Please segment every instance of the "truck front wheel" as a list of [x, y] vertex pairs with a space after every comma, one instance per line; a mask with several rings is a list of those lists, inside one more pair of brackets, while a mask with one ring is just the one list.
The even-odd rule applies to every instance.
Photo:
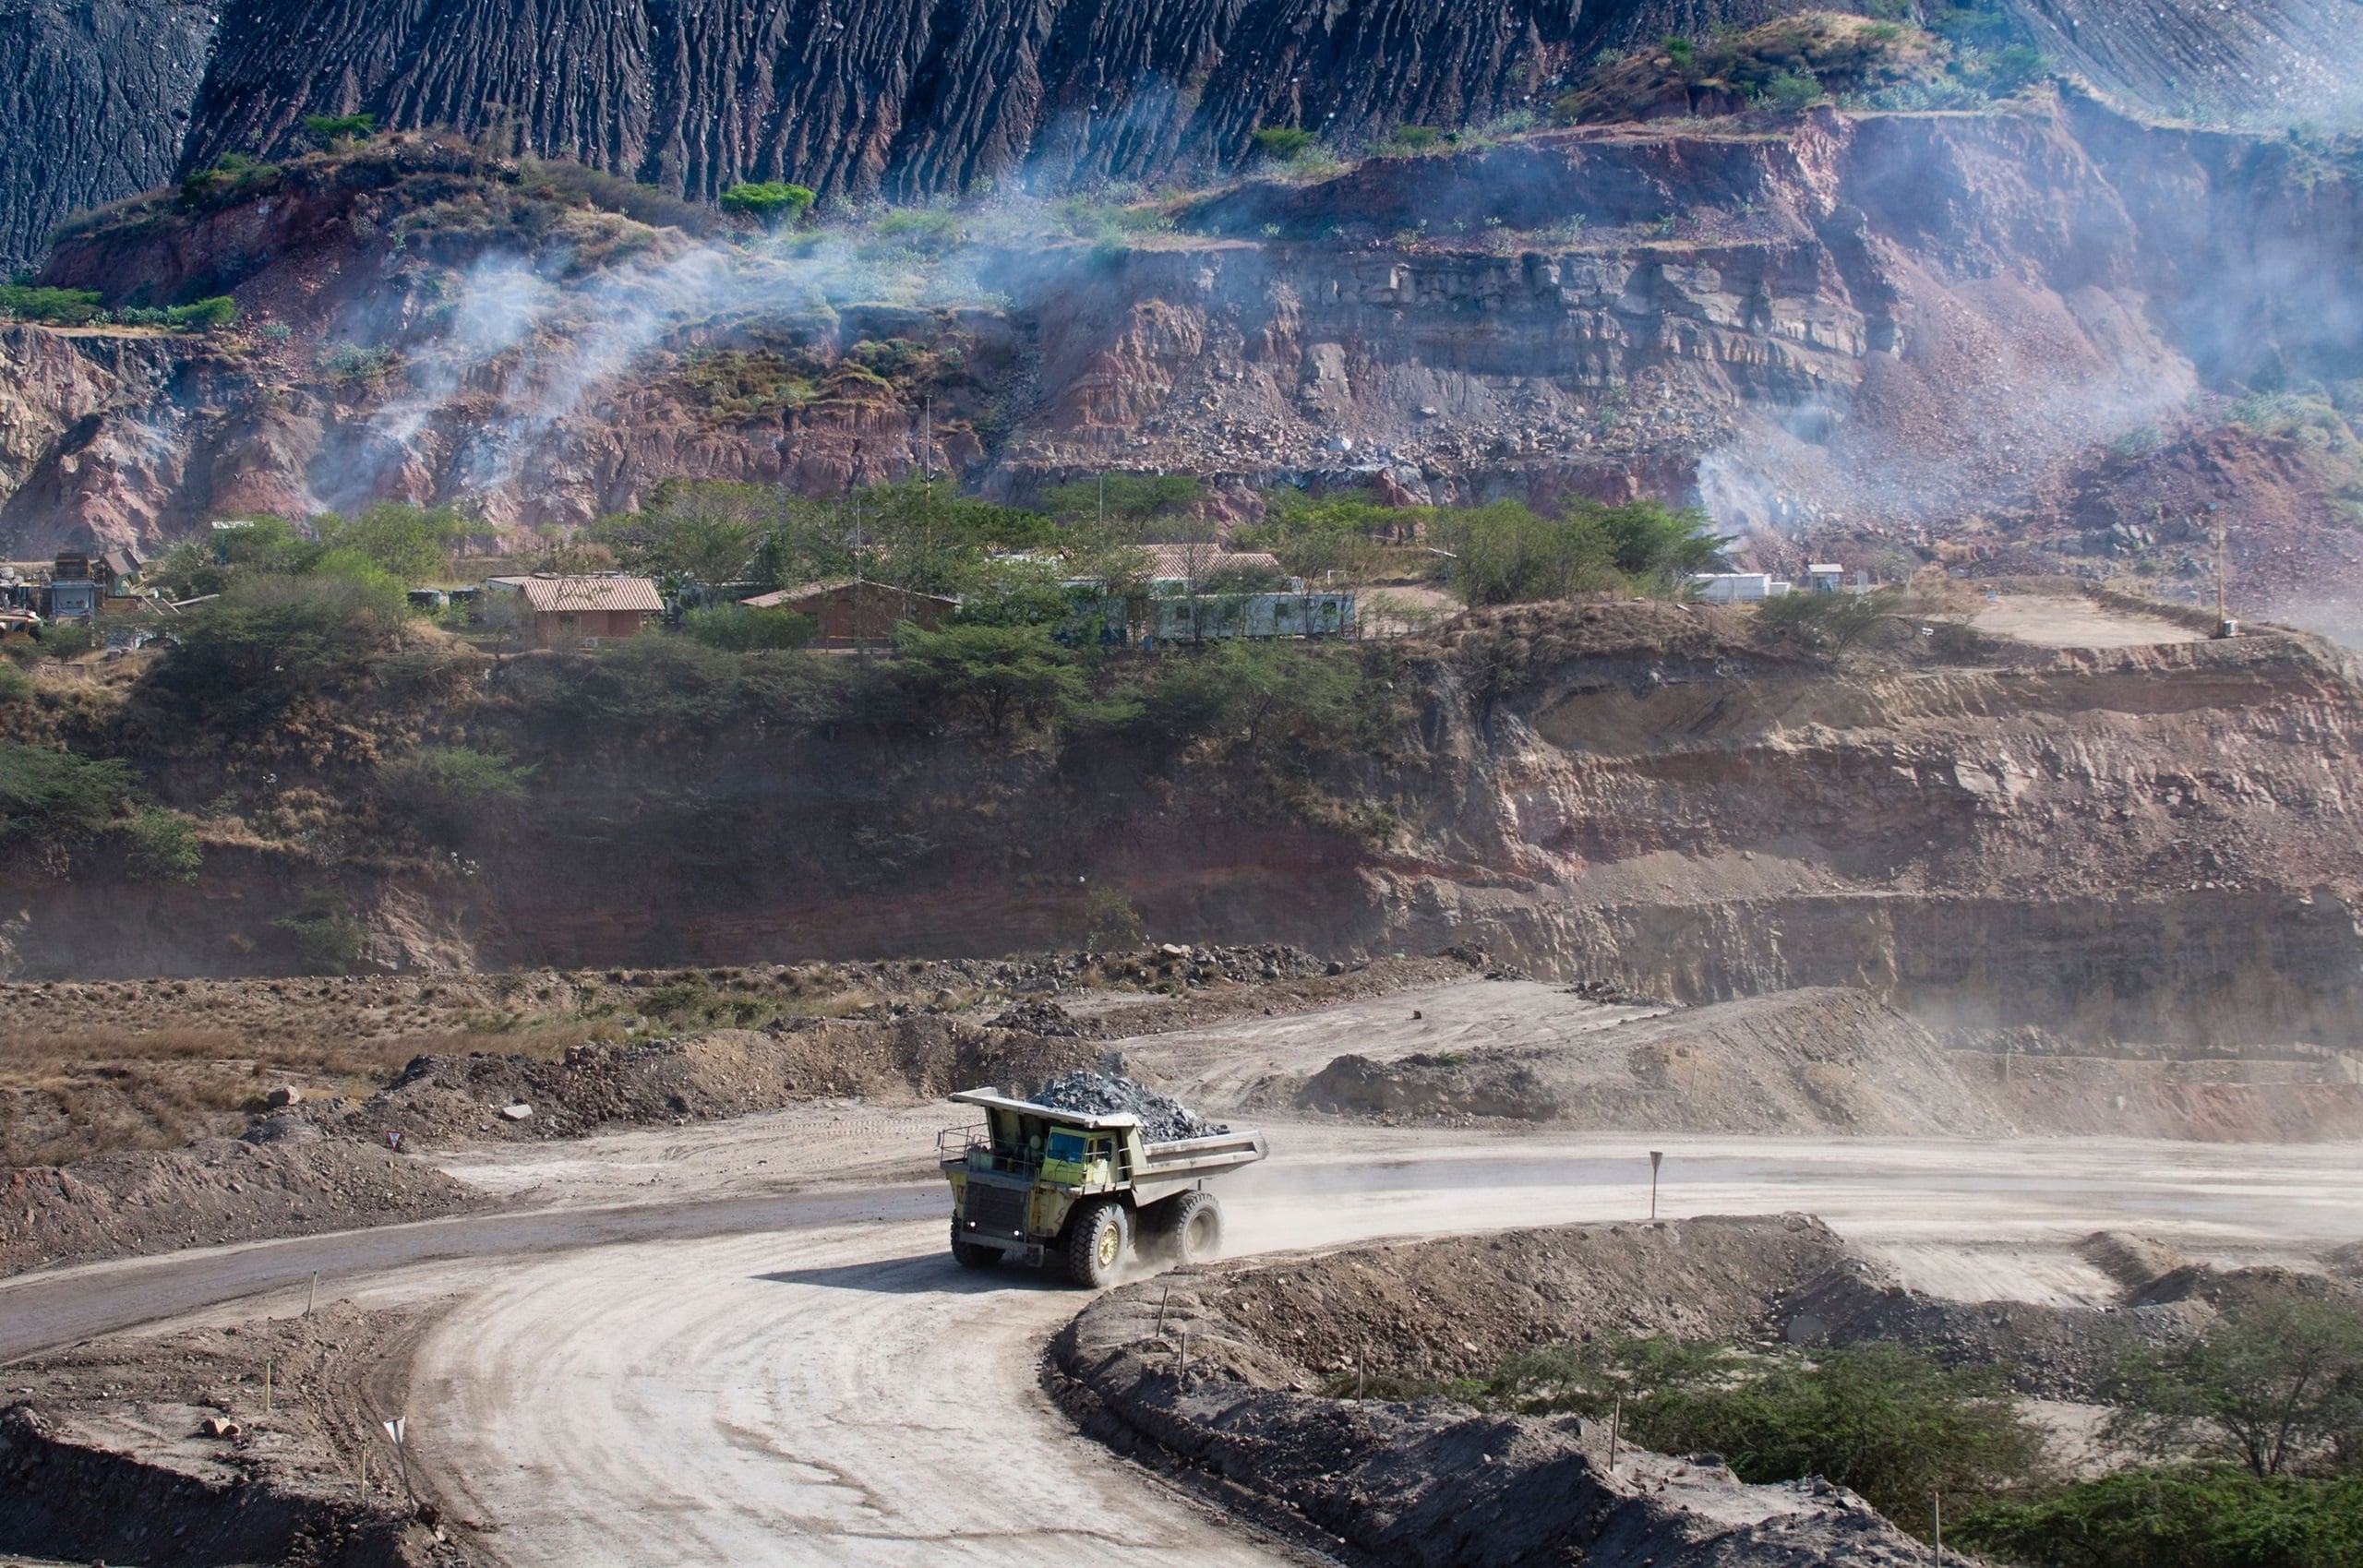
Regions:
[[955, 1217], [952, 1223], [951, 1251], [959, 1264], [969, 1269], [986, 1269], [998, 1266], [1003, 1259], [1002, 1249], [965, 1241], [961, 1236], [959, 1220]]
[[1128, 1211], [1119, 1203], [1102, 1200], [1081, 1205], [1072, 1218], [1066, 1251], [1066, 1270], [1074, 1283], [1096, 1289], [1112, 1284], [1121, 1267], [1130, 1238], [1131, 1224]]

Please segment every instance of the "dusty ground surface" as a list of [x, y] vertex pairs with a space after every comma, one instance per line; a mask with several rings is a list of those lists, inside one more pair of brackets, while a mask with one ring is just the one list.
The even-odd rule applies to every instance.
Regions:
[[[987, 1023], [1050, 999], [1086, 1020], [1120, 1019], [1139, 1008], [1160, 1027], [1272, 1009], [1278, 1013], [1468, 972], [1455, 960], [1385, 959], [1337, 968], [1296, 949], [1266, 946], [1040, 956], [1006, 960], [782, 965], [661, 970], [541, 971], [265, 979], [0, 982], [0, 1165], [57, 1164], [115, 1148], [173, 1147], [198, 1136], [234, 1136], [277, 1088], [292, 1088], [309, 1100], [366, 1099], [418, 1058], [522, 1057], [556, 1062], [581, 1047], [738, 1027], [836, 1020], [879, 1022], [917, 1013]], [[1107, 1033], [1105, 1022], [1086, 1022], [1078, 1034]]]
[[165, 1336], [107, 1340], [8, 1366], [9, 1407], [0, 1417], [0, 1458], [23, 1483], [0, 1491], [0, 1529], [12, 1547], [135, 1562], [260, 1562], [335, 1564], [461, 1564], [470, 1558], [430, 1521], [420, 1524], [381, 1419], [403, 1413], [409, 1354], [429, 1313], [415, 1305], [365, 1311], [339, 1302], [302, 1315], [189, 1328]]
[[2363, 1088], [2333, 1053], [2259, 1050], [2238, 1057], [2108, 1055], [2038, 1035], [1963, 1037], [1953, 1049], [1914, 1021], [1861, 990], [1807, 988], [1690, 1009], [1600, 1001], [1579, 990], [1533, 981], [1467, 981], [1358, 1000], [1283, 1019], [1234, 1021], [1109, 1043], [1132, 1071], [1208, 1109], [1301, 1114], [1309, 1111], [1402, 1124], [1505, 1119], [1582, 1127], [1882, 1135], [1912, 1131], [1977, 1135], [2041, 1131], [2239, 1140], [2363, 1137]]
[[[942, 1191], [930, 1175], [934, 1128], [960, 1119], [953, 1107], [883, 1108], [846, 1101], [709, 1124], [622, 1130], [581, 1139], [450, 1150], [437, 1160], [470, 1183], [522, 1198], [525, 1207], [438, 1222], [94, 1265], [0, 1284], [0, 1320], [80, 1338], [128, 1302], [186, 1316], [215, 1292], [246, 1300], [198, 1316], [211, 1324], [300, 1313], [309, 1269], [323, 1269], [322, 1295], [370, 1308], [433, 1302], [439, 1315], [419, 1347], [407, 1403], [429, 1485], [474, 1546], [508, 1563], [1028, 1562], [1066, 1543], [1139, 1562], [1273, 1561], [1279, 1552], [1153, 1489], [1087, 1442], [1032, 1388], [1034, 1349], [1081, 1301], [1032, 1273], [965, 1274], [944, 1254]], [[2077, 1249], [2097, 1226], [2153, 1237], [2183, 1256], [2230, 1264], [2302, 1262], [2326, 1247], [2363, 1242], [2363, 1167], [2353, 1145], [2258, 1148], [2113, 1141], [1745, 1138], [1268, 1124], [1277, 1155], [1225, 1185], [1234, 1251], [1327, 1247], [1365, 1238], [1647, 1216], [1649, 1145], [1667, 1152], [1659, 1201], [1666, 1215], [1796, 1209], [1818, 1214], [1909, 1286], [2044, 1302], [2115, 1300], [2124, 1287]], [[942, 1481], [989, 1473], [1002, 1493]]]
[[[297, 1101], [249, 1123], [250, 1110], [233, 1113], [247, 1132], [163, 1152], [116, 1150], [57, 1167], [9, 1172], [0, 1196], [0, 1272], [68, 1261], [416, 1218], [464, 1207], [474, 1196], [402, 1155], [476, 1143], [545, 1141], [617, 1125], [679, 1125], [848, 1095], [893, 1106], [990, 1083], [1021, 1089], [1101, 1059], [1097, 1038], [1129, 1028], [1269, 1015], [1470, 972], [1467, 959], [1389, 960], [1347, 967], [1281, 948], [1188, 952], [1179, 950], [990, 965], [877, 965], [848, 990], [844, 971], [713, 972], [696, 981], [674, 980], [677, 1017], [771, 1016], [762, 1029], [723, 1027], [678, 1037], [583, 1038], [545, 1022], [532, 1025], [545, 1045], [571, 1038], [556, 1058], [525, 1049], [413, 1056], [387, 1086], [365, 1096], [306, 1097], [296, 1082]], [[374, 996], [362, 981], [223, 984], [214, 1000], [294, 1031], [294, 1015], [324, 995]], [[57, 1005], [162, 1009], [182, 982], [75, 987]], [[845, 1015], [813, 1013], [790, 1005], [800, 988]], [[473, 981], [431, 999], [456, 1007], [479, 995]], [[120, 1072], [133, 1085], [155, 1083], [152, 1061]], [[353, 1022], [331, 1005], [309, 1028]], [[915, 984], [930, 1000], [916, 1003], [896, 988]], [[940, 982], [965, 977], [969, 988], [955, 994]], [[642, 976], [597, 984], [629, 987], [650, 980]], [[400, 1050], [399, 1032], [376, 1044]], [[1079, 1018], [1050, 998], [1074, 999]]]
[[1976, 629], [1988, 635], [2046, 648], [2117, 648], [2204, 640], [2206, 634], [2161, 616], [2150, 616], [2064, 594], [2014, 594], [2003, 596], [1978, 608], [1971, 618]]

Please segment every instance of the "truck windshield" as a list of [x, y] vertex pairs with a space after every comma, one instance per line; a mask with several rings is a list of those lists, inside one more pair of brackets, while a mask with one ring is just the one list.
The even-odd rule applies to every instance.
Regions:
[[1081, 1161], [1085, 1156], [1085, 1140], [1080, 1132], [1063, 1130], [1052, 1130], [1049, 1135], [1046, 1152], [1048, 1159], [1061, 1161]]

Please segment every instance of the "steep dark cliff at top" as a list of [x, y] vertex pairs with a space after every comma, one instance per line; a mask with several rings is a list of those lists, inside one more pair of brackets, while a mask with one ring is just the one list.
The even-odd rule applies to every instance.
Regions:
[[71, 6], [42, 0], [7, 0], [0, 6], [0, 269], [13, 269], [39, 256], [55, 221], [76, 209], [96, 206], [169, 181], [177, 171], [195, 96], [203, 78], [215, 18], [205, 4], [88, 0]]
[[[1349, 146], [1401, 124], [1462, 125], [1547, 102], [1550, 89], [1594, 54], [1808, 7], [1800, 0], [1067, 0], [1051, 5], [852, 0], [234, 0], [216, 13], [196, 5], [11, 0], [0, 11], [1, 266], [36, 260], [46, 231], [71, 209], [128, 196], [229, 151], [285, 151], [306, 114], [368, 111], [389, 126], [505, 127], [522, 150], [569, 157], [701, 197], [744, 178], [793, 177], [827, 193], [915, 197], [972, 191], [983, 181], [1140, 179], [1217, 167], [1240, 157], [1258, 125], [1302, 125]], [[2170, 0], [2131, 8], [2109, 0], [2007, 0], [2010, 30], [2102, 84], [2173, 112], [2321, 114], [2351, 92], [2353, 0]]]

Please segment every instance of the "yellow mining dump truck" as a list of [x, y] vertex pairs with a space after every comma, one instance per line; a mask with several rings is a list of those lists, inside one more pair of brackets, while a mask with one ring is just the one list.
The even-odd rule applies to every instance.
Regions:
[[1170, 1142], [1148, 1142], [1134, 1113], [1086, 1114], [1007, 1097], [990, 1088], [955, 1093], [951, 1099], [984, 1110], [983, 1123], [947, 1131], [939, 1136], [939, 1161], [954, 1192], [951, 1251], [962, 1266], [989, 1269], [1011, 1259], [1037, 1265], [1057, 1261], [1075, 1283], [1097, 1287], [1113, 1282], [1129, 1246], [1154, 1262], [1203, 1262], [1219, 1254], [1221, 1210], [1204, 1184], [1209, 1178], [1265, 1157], [1266, 1144], [1257, 1131], [1232, 1131]]

